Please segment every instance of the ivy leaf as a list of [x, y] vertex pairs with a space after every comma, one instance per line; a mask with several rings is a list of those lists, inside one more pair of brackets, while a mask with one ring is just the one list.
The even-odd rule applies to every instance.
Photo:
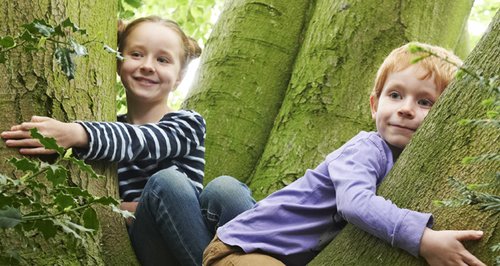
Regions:
[[66, 18], [60, 25], [65, 28], [66, 28], [70, 27], [73, 32], [78, 32], [85, 35], [86, 34], [86, 30], [80, 28], [69, 19], [71, 18]]
[[83, 223], [84, 227], [90, 229], [94, 230], [98, 230], [99, 228], [99, 221], [97, 215], [97, 214], [94, 209], [89, 207], [84, 212], [82, 216]]
[[46, 37], [50, 37], [55, 31], [55, 29], [49, 25], [49, 24], [42, 20], [34, 20], [32, 23], [21, 25], [25, 28], [31, 33], [34, 34], [40, 34]]
[[137, 9], [138, 8], [143, 4], [141, 0], [125, 0], [126, 3], [132, 7]]
[[68, 177], [68, 171], [67, 169], [60, 165], [54, 165], [46, 164], [48, 169], [48, 170], [46, 174], [47, 179], [52, 182], [53, 186], [57, 186], [57, 185], [65, 183]]
[[49, 239], [55, 236], [57, 232], [57, 228], [52, 219], [44, 219], [42, 220], [36, 220], [28, 222], [23, 223], [23, 227], [25, 231], [29, 231], [34, 230], [41, 232], [45, 239]]
[[37, 172], [40, 168], [40, 164], [38, 162], [30, 160], [31, 159], [25, 158], [19, 159], [15, 158], [11, 158], [8, 162], [12, 164], [17, 170], [26, 171], [24, 172], [29, 171], [33, 173]]
[[79, 187], [73, 187], [59, 186], [58, 189], [59, 189], [65, 193], [76, 198], [77, 197], [81, 197], [90, 198], [94, 197], [86, 190], [82, 189]]
[[45, 148], [55, 150], [60, 156], [64, 155], [64, 151], [65, 152], [63, 147], [58, 146], [54, 138], [49, 138], [45, 137], [38, 132], [37, 128], [31, 128], [30, 131], [32, 137], [39, 140], [40, 142]]
[[57, 209], [61, 210], [61, 211], [65, 209], [75, 207], [76, 205], [74, 198], [68, 195], [60, 193], [54, 198], [54, 202], [56, 205]]
[[110, 206], [112, 207], [113, 212], [119, 213], [122, 217], [126, 219], [131, 218], [135, 218], [134, 214], [129, 211], [120, 209], [115, 205]]
[[21, 222], [22, 218], [21, 213], [18, 209], [8, 206], [7, 207], [0, 209], [0, 228], [10, 228], [14, 227]]
[[11, 47], [15, 46], [15, 42], [13, 38], [10, 36], [5, 36], [4, 38], [0, 37], [0, 46], [7, 49], [7, 48], [11, 48]]
[[91, 166], [87, 164], [82, 160], [77, 159], [74, 157], [69, 157], [68, 160], [69, 160], [73, 163], [74, 163], [83, 171], [90, 174], [90, 177], [95, 178], [100, 178], [101, 176], [96, 173], [92, 168]]
[[120, 203], [117, 200], [110, 196], [106, 197], [96, 197], [91, 201], [94, 203], [99, 203], [103, 205], [117, 205]]
[[61, 47], [57, 47], [54, 54], [57, 61], [60, 65], [62, 69], [68, 80], [70, 80], [74, 79], [76, 67], [72, 57], [72, 51], [67, 48]]
[[74, 237], [83, 241], [83, 239], [73, 228], [69, 226], [70, 221], [66, 219], [67, 220], [53, 220], [55, 225], [60, 226], [63, 230], [63, 232], [70, 234], [72, 234]]
[[77, 56], [83, 56], [88, 55], [88, 53], [86, 47], [80, 44], [73, 40], [70, 41], [72, 47], [74, 51]]

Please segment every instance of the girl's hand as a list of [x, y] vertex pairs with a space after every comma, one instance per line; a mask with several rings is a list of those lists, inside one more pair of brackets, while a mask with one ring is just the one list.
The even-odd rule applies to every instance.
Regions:
[[38, 140], [32, 138], [29, 130], [33, 128], [37, 128], [40, 134], [46, 137], [51, 137], [55, 139], [57, 144], [65, 148], [76, 147], [84, 148], [88, 146], [88, 137], [84, 128], [79, 123], [66, 123], [47, 117], [37, 116], [33, 116], [30, 122], [25, 122], [19, 125], [12, 126], [10, 130], [2, 132], [0, 136], [5, 139], [5, 143], [7, 147], [15, 148], [19, 148], [20, 153], [26, 155], [39, 155], [56, 153], [54, 152], [56, 151], [45, 149]]
[[475, 231], [471, 230], [463, 231], [450, 231], [446, 230], [442, 231], [437, 231], [427, 228], [424, 231], [420, 245], [420, 255], [425, 258], [428, 263], [432, 266], [443, 265], [463, 265], [486, 266], [486, 265], [469, 252], [462, 244], [461, 241], [474, 240], [478, 240], [482, 237], [483, 233], [482, 231]]

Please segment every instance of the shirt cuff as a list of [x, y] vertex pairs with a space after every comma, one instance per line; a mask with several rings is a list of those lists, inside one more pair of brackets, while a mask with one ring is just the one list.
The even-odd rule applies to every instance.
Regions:
[[419, 252], [421, 239], [424, 231], [426, 227], [432, 227], [433, 219], [432, 215], [429, 213], [422, 213], [414, 211], [409, 211], [403, 219], [398, 228], [396, 228], [394, 236], [395, 236], [393, 245], [402, 249], [408, 252], [415, 257], [419, 257]]

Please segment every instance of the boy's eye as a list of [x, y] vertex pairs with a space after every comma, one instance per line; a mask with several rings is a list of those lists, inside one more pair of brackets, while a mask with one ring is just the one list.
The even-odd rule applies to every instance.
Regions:
[[420, 99], [419, 101], [418, 99], [418, 104], [424, 107], [431, 107], [433, 106], [433, 102], [431, 100], [425, 99]]
[[389, 94], [388, 96], [392, 99], [400, 99], [402, 98], [400, 94], [399, 93], [394, 91], [394, 92], [389, 93]]
[[156, 60], [160, 63], [168, 63], [171, 61], [166, 57], [160, 57]]

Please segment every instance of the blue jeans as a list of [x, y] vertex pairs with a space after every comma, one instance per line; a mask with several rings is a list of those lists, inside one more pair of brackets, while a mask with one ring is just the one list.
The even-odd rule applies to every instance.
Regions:
[[203, 251], [214, 236], [216, 228], [224, 224], [242, 212], [251, 208], [255, 203], [247, 186], [232, 177], [222, 176], [212, 180], [201, 192], [185, 174], [178, 171], [175, 166], [158, 172], [150, 177], [144, 189], [135, 214], [136, 219], [128, 230], [134, 250], [141, 265], [201, 265]]

